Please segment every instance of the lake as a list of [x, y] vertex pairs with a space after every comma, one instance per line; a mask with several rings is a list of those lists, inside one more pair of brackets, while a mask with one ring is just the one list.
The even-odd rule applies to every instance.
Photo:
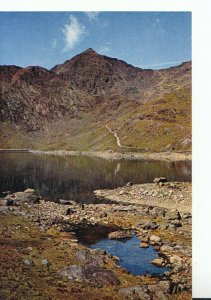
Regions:
[[96, 157], [80, 156], [52, 156], [43, 154], [23, 153], [0, 153], [0, 193], [2, 197], [2, 191], [12, 191], [10, 192], [22, 191], [28, 188], [34, 188], [38, 194], [44, 198], [52, 200], [65, 199], [69, 199], [84, 203], [96, 203], [98, 202], [93, 193], [94, 190], [99, 189], [115, 188], [119, 186], [123, 186], [129, 181], [135, 183], [151, 183], [155, 177], [165, 176], [168, 180], [185, 181], [191, 181], [191, 161], [185, 161], [169, 162], [163, 161], [129, 160], [108, 160]]

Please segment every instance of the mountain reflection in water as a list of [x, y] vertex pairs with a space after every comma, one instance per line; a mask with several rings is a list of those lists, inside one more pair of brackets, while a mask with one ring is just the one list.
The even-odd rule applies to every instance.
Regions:
[[93, 203], [98, 202], [93, 193], [94, 190], [99, 189], [114, 188], [119, 186], [123, 186], [129, 181], [136, 183], [141, 183], [152, 182], [155, 177], [165, 176], [168, 180], [185, 181], [191, 181], [191, 162], [187, 161], [170, 162], [160, 161], [132, 160], [107, 160], [97, 157], [75, 156], [68, 156], [64, 157], [60, 156], [40, 155], [29, 153], [0, 153], [0, 193], [8, 190], [12, 192], [21, 191], [27, 188], [34, 188], [38, 194], [47, 199], [55, 200], [60, 199], [70, 199], [84, 203]]

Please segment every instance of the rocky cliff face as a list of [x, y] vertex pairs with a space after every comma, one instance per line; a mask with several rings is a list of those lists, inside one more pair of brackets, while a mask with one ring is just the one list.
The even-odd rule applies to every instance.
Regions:
[[[132, 66], [120, 60], [97, 54], [93, 49], [88, 49], [84, 52], [76, 56], [72, 59], [65, 62], [64, 64], [55, 66], [52, 70], [59, 76], [72, 84], [74, 87], [79, 88], [85, 91], [94, 93], [95, 94], [102, 93], [103, 91], [107, 91], [111, 89], [116, 90], [123, 88], [125, 91], [125, 82], [128, 86], [128, 83], [136, 82], [146, 78], [146, 77], [151, 78], [153, 74], [153, 70], [143, 70]], [[121, 93], [124, 91], [118, 91]]]
[[[123, 127], [128, 127], [126, 135], [134, 134], [134, 123], [150, 119], [155, 125], [159, 122], [173, 122], [178, 126], [175, 114], [171, 108], [168, 108], [170, 102], [163, 95], [169, 95], [180, 90], [184, 97], [191, 97], [191, 62], [185, 63], [177, 67], [163, 70], [145, 70], [131, 66], [123, 61], [97, 54], [93, 49], [87, 49], [86, 51], [61, 64], [49, 70], [36, 66], [24, 68], [13, 66], [0, 66], [0, 133], [5, 137], [1, 147], [19, 145], [13, 134], [14, 130], [23, 137], [22, 143], [27, 146], [29, 136], [34, 142], [29, 142], [32, 148], [36, 143], [40, 147], [49, 145], [49, 140], [59, 147], [62, 140], [62, 145], [72, 149], [85, 145], [85, 149], [112, 148], [116, 146], [114, 141], [107, 145], [100, 138], [105, 132], [106, 122], [113, 123], [113, 130], [118, 130], [120, 135]], [[187, 103], [181, 103], [181, 114], [190, 121], [190, 107], [187, 109]], [[164, 97], [162, 107], [159, 107], [159, 112], [154, 111], [152, 102]], [[74, 144], [78, 137], [84, 134], [87, 129], [89, 132], [88, 137], [81, 138], [79, 143]], [[186, 129], [184, 138], [190, 138], [190, 123]], [[89, 134], [93, 134], [93, 141], [97, 139], [94, 144], [99, 146], [92, 148]], [[139, 138], [141, 127], [135, 134], [135, 139]], [[131, 116], [137, 116], [138, 110], [138, 116], [131, 124]], [[142, 114], [146, 110], [145, 105], [149, 105], [148, 113]], [[97, 132], [101, 129], [102, 133]]]

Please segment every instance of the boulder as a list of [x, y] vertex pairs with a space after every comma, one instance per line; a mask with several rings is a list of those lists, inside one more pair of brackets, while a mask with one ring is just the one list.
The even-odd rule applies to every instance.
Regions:
[[182, 223], [178, 220], [172, 220], [171, 223], [172, 226], [173, 224], [175, 228], [182, 227]]
[[160, 251], [163, 252], [172, 252], [173, 251], [173, 247], [167, 245], [163, 245], [160, 247]]
[[83, 275], [86, 280], [88, 280], [88, 282], [94, 286], [99, 287], [107, 286], [112, 285], [119, 285], [120, 283], [119, 279], [116, 277], [112, 271], [104, 268], [102, 268], [88, 264], [83, 267]]
[[145, 242], [141, 242], [140, 244], [140, 248], [148, 248], [149, 246], [149, 244]]
[[147, 236], [142, 236], [141, 238], [141, 242], [147, 243], [149, 241], [149, 237]]
[[133, 183], [131, 182], [127, 182], [125, 186], [128, 187], [133, 185]]
[[59, 199], [59, 204], [66, 205], [73, 205], [74, 206], [78, 204], [74, 201], [72, 200], [67, 200]]
[[161, 224], [160, 227], [161, 230], [165, 230], [168, 229], [169, 225], [168, 223], [164, 224]]
[[5, 213], [9, 210], [8, 206], [0, 206], [0, 213], [6, 214]]
[[5, 195], [11, 194], [11, 191], [3, 191], [2, 194]]
[[35, 194], [35, 190], [30, 188], [29, 188], [25, 190], [24, 193]]
[[68, 277], [69, 280], [73, 282], [86, 282], [96, 287], [101, 287], [111, 285], [118, 285], [121, 283], [111, 270], [108, 270], [104, 268], [90, 264], [88, 264], [84, 266], [74, 265], [72, 265], [63, 269], [58, 272], [59, 275]]
[[163, 291], [167, 292], [165, 293], [170, 293], [170, 285], [171, 287], [170, 281], [166, 280], [161, 280], [160, 282], [159, 280], [159, 285]]
[[165, 215], [166, 209], [161, 207], [155, 207], [149, 212], [150, 214], [151, 215], [156, 217], [160, 216], [163, 217]]
[[155, 178], [153, 181], [153, 182], [158, 184], [159, 183], [163, 183], [167, 182], [167, 179], [164, 177], [157, 177], [159, 178]]
[[170, 257], [170, 262], [171, 264], [175, 264], [180, 265], [182, 262], [182, 258], [176, 255]]
[[150, 241], [156, 243], [158, 243], [162, 241], [162, 240], [159, 236], [153, 235], [151, 236], [150, 237]]
[[149, 294], [151, 295], [151, 299], [154, 299], [165, 300], [173, 298], [169, 295], [163, 290], [162, 289], [159, 285], [148, 285]]
[[125, 190], [120, 190], [118, 194], [121, 195], [123, 195], [127, 193]]
[[95, 253], [90, 253], [90, 251], [86, 249], [84, 250], [78, 250], [76, 253], [76, 258], [84, 264], [91, 264], [97, 266], [103, 266], [104, 264], [104, 258], [102, 254], [103, 253], [97, 253], [95, 250]]
[[22, 203], [27, 202], [38, 203], [40, 198], [35, 194], [35, 190], [31, 189], [27, 189], [23, 192], [17, 192], [9, 195], [4, 198], [8, 200], [9, 201], [15, 201], [15, 204], [18, 205]]
[[47, 259], [42, 259], [41, 262], [41, 264], [45, 266], [49, 265], [49, 263]]
[[175, 211], [167, 211], [165, 215], [165, 219], [170, 220], [180, 220], [181, 218], [180, 214], [178, 210], [173, 210]]
[[128, 230], [126, 231], [115, 231], [108, 234], [108, 238], [111, 239], [119, 239], [132, 238], [132, 233]]
[[16, 200], [14, 199], [7, 199], [7, 205], [10, 206], [15, 206], [16, 204]]
[[182, 147], [186, 147], [191, 146], [192, 142], [191, 138], [186, 137], [186, 139], [185, 137], [182, 141], [181, 139], [181, 145]]
[[141, 300], [149, 300], [153, 299], [158, 300], [164, 300], [171, 299], [171, 298], [167, 293], [163, 287], [156, 284], [157, 285], [152, 285], [136, 286], [127, 288], [123, 288], [118, 291], [118, 292], [122, 299], [126, 299]]
[[28, 258], [24, 260], [24, 264], [28, 265], [32, 265], [33, 263], [32, 259], [29, 258], [28, 260]]
[[192, 218], [192, 214], [190, 213], [183, 213], [182, 216], [183, 219], [191, 219]]
[[133, 286], [135, 287], [125, 288], [121, 288], [118, 292], [121, 297], [121, 298], [126, 299], [133, 299], [150, 300], [151, 298], [148, 293], [148, 289], [147, 286]]
[[59, 271], [58, 274], [62, 276], [68, 277], [69, 280], [75, 282], [83, 282], [84, 280], [84, 278], [82, 270], [82, 266], [76, 265], [72, 265], [70, 266], [65, 268]]
[[157, 222], [144, 221], [142, 222], [141, 222], [136, 226], [140, 227], [145, 230], [155, 230], [159, 228], [159, 224], [155, 223]]
[[157, 252], [158, 251], [160, 250], [160, 246], [159, 245], [155, 245], [154, 248]]
[[163, 258], [161, 257], [157, 257], [159, 258], [155, 258], [155, 259], [151, 261], [151, 263], [159, 267], [161, 267], [165, 265], [165, 262]]
[[7, 201], [8, 203], [7, 199], [0, 199], [0, 206], [7, 206]]

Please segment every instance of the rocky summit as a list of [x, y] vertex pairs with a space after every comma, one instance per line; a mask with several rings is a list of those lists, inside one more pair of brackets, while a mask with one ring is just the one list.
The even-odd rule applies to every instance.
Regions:
[[31, 66], [24, 68], [16, 66], [0, 66], [0, 133], [1, 137], [0, 148], [26, 148], [46, 150], [64, 149], [71, 150], [86, 150], [97, 151], [111, 149], [117, 151], [131, 151], [135, 150], [146, 152], [181, 150], [190, 150], [191, 146], [191, 62], [185, 62], [178, 66], [160, 70], [148, 70], [135, 67], [121, 60], [101, 55], [90, 48], [61, 64], [57, 65], [50, 70], [37, 66]]

